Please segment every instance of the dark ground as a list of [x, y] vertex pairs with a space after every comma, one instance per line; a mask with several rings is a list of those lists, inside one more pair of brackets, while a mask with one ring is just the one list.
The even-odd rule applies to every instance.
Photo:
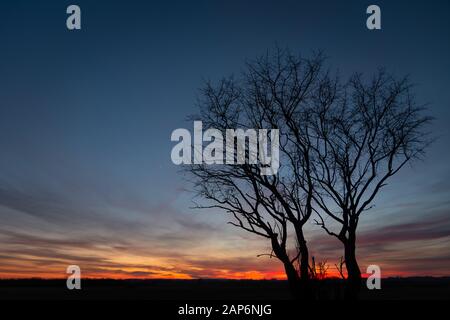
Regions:
[[[45, 300], [50, 299], [81, 299], [86, 300], [109, 299], [188, 300], [286, 300], [291, 298], [286, 281], [268, 280], [259, 281], [255, 280], [92, 280], [86, 279], [81, 281], [82, 290], [67, 290], [65, 280], [50, 280], [30, 279], [28, 280], [0, 280], [0, 300], [21, 299]], [[360, 298], [364, 300], [408, 300], [412, 299], [437, 300], [450, 300], [450, 278], [426, 278], [395, 278], [383, 279], [381, 284], [382, 290], [362, 290]], [[328, 280], [319, 282], [321, 299], [331, 299], [342, 292], [342, 282], [335, 280]]]

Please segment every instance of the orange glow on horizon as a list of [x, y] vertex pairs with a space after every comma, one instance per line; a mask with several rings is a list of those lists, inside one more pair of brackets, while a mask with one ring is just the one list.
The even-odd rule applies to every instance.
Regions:
[[[223, 263], [223, 258], [206, 258], [202, 260], [187, 261], [182, 259], [174, 259], [168, 260], [130, 255], [121, 257], [98, 257], [99, 261], [103, 261], [104, 265], [97, 264], [96, 260], [80, 265], [82, 278], [87, 279], [174, 279], [182, 280], [197, 279], [266, 280], [274, 279], [281, 280], [287, 279], [283, 267], [278, 261], [273, 259], [268, 261], [256, 260], [247, 260], [243, 263], [237, 258], [229, 258], [234, 262]], [[46, 265], [36, 256], [22, 257], [22, 260], [12, 257], [7, 259], [5, 264], [0, 267], [0, 279], [28, 279], [32, 278], [59, 279], [67, 278], [66, 267], [72, 264], [77, 265], [77, 261], [49, 260]], [[400, 270], [398, 266], [385, 265], [382, 269], [382, 278], [418, 276], [417, 273]], [[338, 270], [330, 263], [325, 278], [340, 278]], [[364, 277], [368, 276], [365, 272], [365, 267], [360, 267]], [[431, 276], [445, 276], [445, 274], [436, 273]]]
[[[269, 271], [263, 272], [255, 270], [240, 271], [224, 270], [217, 271], [210, 276], [200, 277], [194, 277], [186, 273], [169, 273], [149, 275], [134, 275], [132, 276], [119, 270], [100, 270], [93, 272], [82, 272], [82, 278], [87, 279], [111, 279], [115, 280], [138, 279], [147, 280], [156, 279], [179, 280], [208, 279], [219, 279], [242, 280], [286, 280], [286, 276], [284, 272], [279, 270]], [[0, 279], [28, 279], [32, 278], [53, 279], [65, 279], [69, 275], [58, 269], [34, 272], [25, 271], [5, 272], [0, 271]], [[392, 277], [402, 277], [415, 276], [412, 274], [395, 272], [393, 273], [383, 274], [383, 278]], [[326, 277], [327, 279], [336, 278], [340, 278], [339, 272], [332, 270], [328, 270]], [[368, 276], [366, 273], [361, 274], [364, 278]]]

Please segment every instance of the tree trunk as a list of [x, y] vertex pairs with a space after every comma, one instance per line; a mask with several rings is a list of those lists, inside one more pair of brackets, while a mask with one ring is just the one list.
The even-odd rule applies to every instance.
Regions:
[[285, 271], [287, 278], [290, 291], [294, 299], [299, 300], [303, 298], [303, 295], [301, 290], [300, 289], [300, 279], [297, 271], [293, 265], [293, 264], [289, 262], [285, 262], [284, 265]]
[[349, 233], [349, 238], [345, 241], [344, 246], [345, 262], [348, 275], [347, 283], [346, 288], [346, 299], [350, 299], [353, 300], [357, 299], [361, 288], [361, 273], [356, 257], [356, 235], [354, 230]]
[[299, 289], [299, 295], [302, 300], [314, 300], [315, 297], [310, 279], [309, 268], [309, 252], [306, 240], [305, 240], [302, 227], [296, 228], [296, 233], [298, 244], [298, 248], [300, 255], [300, 263], [299, 268], [300, 273], [299, 286], [298, 291]]
[[283, 262], [285, 270], [286, 275], [288, 280], [290, 284], [294, 284], [297, 285], [299, 278], [298, 274], [294, 266], [289, 262]]
[[307, 245], [303, 235], [303, 232], [301, 232], [300, 235], [297, 232], [298, 241], [300, 256], [300, 278], [304, 281], [310, 280], [309, 279], [309, 253]]
[[275, 254], [279, 260], [283, 263], [288, 282], [289, 286], [292, 295], [296, 300], [301, 298], [299, 291], [299, 282], [300, 278], [298, 273], [294, 266], [291, 262], [284, 246], [281, 246], [278, 242], [276, 235], [274, 235], [271, 240], [272, 244], [272, 248]]

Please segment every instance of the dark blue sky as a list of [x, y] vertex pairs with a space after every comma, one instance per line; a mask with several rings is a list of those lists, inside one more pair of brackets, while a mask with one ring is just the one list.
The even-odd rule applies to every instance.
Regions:
[[[419, 227], [423, 219], [432, 225], [421, 242], [430, 259], [438, 260], [435, 274], [444, 274], [449, 266], [449, 212], [450, 176], [449, 164], [450, 78], [450, 3], [445, 1], [229, 1], [204, 1], [88, 1], [1, 1], [0, 6], [0, 226], [1, 251], [8, 257], [0, 257], [0, 275], [32, 273], [28, 259], [54, 264], [93, 258], [88, 264], [91, 272], [103, 272], [97, 262], [111, 263], [110, 269], [161, 275], [217, 276], [194, 271], [205, 265], [226, 265], [227, 259], [249, 258], [247, 252], [261, 253], [266, 247], [255, 240], [225, 225], [225, 217], [188, 210], [192, 195], [183, 191], [187, 185], [170, 159], [170, 132], [179, 127], [193, 128], [185, 117], [196, 112], [195, 96], [204, 79], [216, 79], [234, 73], [238, 75], [246, 59], [252, 59], [277, 45], [308, 56], [313, 50], [322, 49], [330, 58], [328, 62], [344, 76], [357, 72], [372, 73], [379, 65], [398, 75], [409, 74], [415, 84], [418, 101], [430, 104], [430, 114], [436, 117], [432, 133], [439, 138], [429, 151], [427, 158], [400, 173], [377, 200], [375, 209], [363, 219], [361, 229], [376, 233], [387, 225], [400, 228], [386, 235], [386, 244], [380, 237], [363, 247], [368, 263], [381, 258], [394, 274], [403, 272], [417, 247], [412, 225]], [[82, 12], [82, 31], [67, 31], [65, 24], [68, 4], [79, 4]], [[371, 4], [380, 5], [382, 12], [382, 31], [366, 30], [366, 7]], [[322, 240], [316, 231], [311, 231], [311, 237], [317, 238], [316, 251], [335, 254], [339, 245]], [[401, 237], [392, 245], [388, 237], [403, 231], [402, 226], [410, 226], [412, 234]], [[267, 273], [256, 260], [250, 259], [244, 269]], [[125, 270], [130, 261], [154, 264], [154, 268], [145, 267]], [[424, 273], [427, 264], [418, 260], [412, 273]], [[173, 271], [179, 261], [171, 257], [183, 257], [184, 269]], [[389, 257], [393, 245], [403, 253]], [[222, 251], [220, 257], [212, 253]]]

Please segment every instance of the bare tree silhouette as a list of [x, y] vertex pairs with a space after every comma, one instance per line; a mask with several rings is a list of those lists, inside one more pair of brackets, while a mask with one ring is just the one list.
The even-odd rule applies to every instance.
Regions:
[[[325, 67], [323, 54], [318, 53], [309, 58], [294, 56], [286, 50], [277, 50], [247, 63], [241, 77], [222, 79], [216, 86], [207, 81], [199, 96], [200, 114], [192, 118], [203, 121], [204, 129], [213, 128], [225, 133], [227, 129], [280, 129], [280, 167], [276, 175], [261, 175], [261, 167], [249, 162], [250, 152], [245, 153], [245, 163], [240, 165], [200, 164], [189, 165], [188, 170], [194, 179], [197, 194], [208, 201], [197, 203], [197, 208], [220, 208], [233, 216], [231, 224], [246, 231], [268, 239], [272, 248], [270, 255], [278, 258], [283, 264], [290, 285], [295, 295], [312, 298], [310, 279], [317, 275], [315, 266], [312, 274], [304, 227], [314, 212], [317, 216], [314, 222], [343, 243], [348, 285], [348, 297], [355, 297], [361, 284], [361, 274], [356, 257], [356, 232], [360, 215], [371, 207], [374, 199], [390, 177], [394, 175], [408, 162], [421, 156], [430, 141], [424, 127], [431, 119], [421, 115], [423, 108], [415, 104], [408, 79], [397, 80], [381, 71], [367, 84], [360, 75], [355, 75], [345, 84]], [[328, 222], [328, 217], [339, 226], [336, 232]], [[341, 277], [344, 262], [340, 262]], [[296, 260], [300, 266], [296, 270]]]
[[344, 270], [344, 268], [345, 262], [342, 256], [341, 256], [339, 260], [339, 263], [335, 264], [335, 267], [338, 272], [341, 279], [345, 279]]
[[326, 260], [324, 261], [320, 261], [316, 263], [316, 260], [314, 256], [313, 256], [311, 260], [311, 268], [310, 266], [311, 274], [312, 278], [318, 280], [324, 280], [327, 276], [328, 271], [329, 267]]
[[[197, 205], [202, 208], [220, 208], [232, 214], [235, 220], [230, 223], [247, 231], [269, 239], [274, 255], [283, 263], [287, 277], [294, 291], [298, 291], [300, 281], [302, 296], [311, 297], [309, 283], [309, 254], [303, 228], [313, 212], [313, 182], [309, 168], [309, 145], [305, 139], [307, 135], [306, 128], [302, 126], [308, 117], [308, 113], [303, 105], [309, 102], [322, 81], [326, 81], [327, 74], [322, 71], [322, 57], [319, 53], [311, 59], [296, 57], [285, 51], [277, 50], [273, 55], [267, 54], [247, 64], [242, 76], [239, 80], [232, 78], [222, 80], [215, 88], [210, 82], [202, 89], [199, 101], [201, 112], [195, 119], [201, 119], [206, 128], [214, 128], [224, 132], [229, 128], [272, 128], [279, 129], [281, 165], [276, 176], [261, 175], [259, 165], [251, 165], [247, 162], [243, 165], [234, 166], [218, 165], [192, 165], [189, 169], [195, 178], [198, 194], [213, 202], [209, 205]], [[294, 267], [297, 260], [299, 264], [299, 271]], [[288, 249], [289, 243], [295, 244], [294, 248]], [[294, 238], [289, 241], [292, 232]], [[246, 160], [250, 157], [247, 152]]]
[[[353, 75], [346, 85], [340, 85], [338, 81], [326, 85], [321, 99], [315, 105], [315, 112], [311, 126], [311, 145], [313, 152], [312, 176], [316, 184], [314, 199], [319, 209], [317, 222], [328, 234], [334, 236], [343, 243], [345, 263], [348, 275], [349, 290], [346, 295], [354, 296], [358, 293], [361, 282], [361, 274], [356, 257], [356, 231], [361, 214], [371, 208], [375, 197], [387, 183], [389, 178], [394, 175], [409, 162], [422, 156], [431, 139], [425, 128], [432, 118], [421, 115], [425, 107], [417, 105], [411, 91], [412, 87], [408, 78], [397, 79], [380, 69], [371, 80], [366, 82], [360, 74]], [[337, 231], [332, 230], [324, 219], [324, 214], [340, 226]]]

